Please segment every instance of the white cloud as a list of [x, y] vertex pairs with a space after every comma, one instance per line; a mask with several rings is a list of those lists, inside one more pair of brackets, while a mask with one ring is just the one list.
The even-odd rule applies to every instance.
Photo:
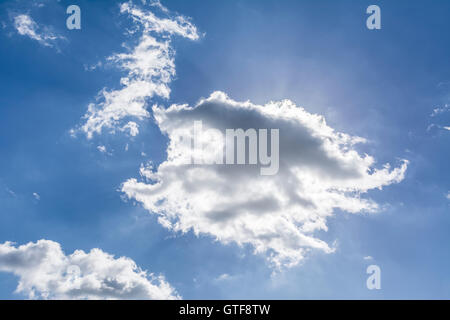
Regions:
[[[450, 104], [444, 104], [444, 105], [440, 107], [436, 107], [433, 111], [431, 115], [431, 117], [434, 117], [441, 116], [446, 113], [449, 112], [450, 112]], [[441, 129], [445, 130], [450, 131], [450, 126], [444, 126], [437, 124], [436, 124], [433, 123], [428, 126], [427, 131], [429, 131], [434, 128]]]
[[450, 200], [450, 190], [446, 196], [447, 199]]
[[15, 192], [7, 187], [6, 186], [6, 190], [11, 196], [16, 197], [17, 196]]
[[97, 146], [97, 149], [102, 153], [106, 153], [107, 151], [106, 147], [102, 145], [98, 145], [100, 146]]
[[[175, 35], [194, 40], [200, 38], [196, 28], [187, 18], [178, 15], [172, 16], [165, 18], [160, 18], [150, 11], [138, 7], [130, 1], [121, 5], [121, 13], [126, 14], [133, 20], [136, 28], [131, 34], [140, 31], [141, 35], [137, 44], [129, 52], [116, 54], [107, 59], [128, 73], [121, 80], [121, 88], [117, 90], [103, 90], [99, 93], [98, 102], [89, 105], [87, 114], [85, 116], [86, 121], [80, 129], [87, 135], [88, 139], [92, 138], [94, 133], [100, 134], [105, 127], [114, 133], [117, 126], [122, 131], [128, 128], [131, 135], [138, 135], [137, 125], [132, 121], [120, 128], [121, 121], [127, 118], [134, 118], [141, 120], [150, 116], [146, 108], [148, 99], [157, 96], [164, 98], [169, 98], [170, 92], [169, 86], [175, 74], [174, 51], [171, 46], [171, 36]], [[156, 1], [151, 5], [158, 5]]]
[[88, 254], [81, 250], [77, 250], [71, 255], [65, 255], [58, 243], [47, 240], [41, 240], [34, 243], [29, 243], [25, 245], [17, 246], [10, 242], [0, 244], [0, 271], [12, 273], [19, 277], [17, 292], [26, 294], [31, 299], [179, 299], [178, 295], [162, 276], [156, 276], [140, 269], [133, 260], [125, 257], [115, 258], [99, 249], [92, 249]]
[[109, 156], [111, 156], [114, 154], [111, 152], [109, 152], [107, 148], [103, 145], [99, 145], [98, 147], [97, 145], [97, 150], [100, 152]]
[[29, 15], [21, 14], [14, 17], [14, 26], [17, 31], [20, 35], [27, 36], [32, 39], [37, 41], [41, 44], [48, 47], [53, 47], [56, 45], [56, 41], [60, 39], [65, 39], [64, 37], [56, 35], [47, 28], [46, 27], [40, 28], [37, 24]]
[[[158, 8], [162, 11], [166, 13], [170, 12], [169, 11], [168, 9], [161, 4], [159, 0], [152, 0], [154, 1], [150, 1], [149, 4], [151, 6], [157, 7]], [[144, 2], [146, 1], [144, 0], [143, 0]]]
[[[378, 169], [374, 167], [375, 159], [367, 155], [361, 156], [354, 148], [355, 143], [364, 143], [364, 139], [337, 132], [327, 125], [322, 116], [310, 113], [288, 100], [267, 103], [264, 107], [247, 102], [235, 102], [220, 92], [215, 92], [207, 99], [202, 100], [193, 108], [186, 105], [174, 105], [167, 109], [154, 106], [153, 111], [154, 117], [162, 132], [169, 136], [168, 157], [155, 171], [151, 166], [140, 170], [147, 182], [139, 182], [135, 179], [130, 179], [123, 184], [122, 191], [129, 197], [141, 202], [148, 211], [159, 215], [158, 221], [165, 227], [174, 231], [186, 232], [192, 229], [195, 234], [208, 234], [223, 243], [252, 244], [256, 253], [265, 254], [274, 267], [287, 267], [297, 265], [312, 248], [328, 253], [335, 251], [326, 242], [316, 237], [314, 231], [327, 230], [327, 218], [331, 217], [336, 209], [353, 213], [378, 211], [379, 205], [373, 201], [360, 196], [368, 191], [402, 181], [407, 167], [406, 159], [398, 168], [391, 168], [388, 163]], [[184, 165], [182, 160], [188, 151], [178, 135], [180, 130], [192, 137], [192, 127], [195, 120], [202, 120], [204, 127], [221, 129], [232, 128], [255, 128], [280, 129], [280, 165], [278, 174], [274, 176], [260, 176], [258, 166], [227, 165]], [[206, 142], [203, 157], [213, 154], [224, 145], [212, 142]]]
[[86, 64], [83, 65], [85, 71], [93, 71], [103, 66], [103, 62], [101, 61], [98, 62], [90, 65]]
[[363, 259], [367, 261], [369, 260], [373, 260], [373, 257], [371, 256], [365, 256]]
[[129, 122], [120, 129], [123, 131], [129, 131], [129, 134], [134, 137], [135, 135], [136, 137], [139, 133], [139, 125], [136, 123], [132, 121]]
[[449, 112], [450, 110], [450, 105], [448, 104], [446, 104], [441, 107], [436, 107], [433, 111], [431, 115], [431, 117], [433, 117], [443, 113]]
[[220, 275], [214, 279], [215, 280], [213, 281], [218, 283], [232, 280], [236, 278], [235, 276], [232, 276], [226, 273]]
[[217, 281], [221, 281], [226, 280], [230, 278], [230, 275], [225, 273], [226, 274], [221, 274], [220, 276], [216, 278]]
[[40, 200], [40, 195], [38, 193], [34, 192], [33, 195], [33, 196], [36, 200]]
[[433, 123], [432, 123], [427, 127], [426, 131], [429, 132], [433, 130], [433, 129], [438, 130], [445, 130], [450, 131], [450, 126], [443, 126]]

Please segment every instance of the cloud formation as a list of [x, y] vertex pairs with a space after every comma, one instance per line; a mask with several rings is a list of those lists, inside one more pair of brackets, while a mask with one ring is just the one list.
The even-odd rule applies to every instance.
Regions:
[[[327, 125], [323, 116], [309, 113], [289, 100], [271, 102], [263, 106], [245, 102], [234, 101], [221, 92], [214, 92], [209, 98], [201, 100], [195, 107], [184, 105], [172, 105], [168, 110], [154, 105], [153, 112], [157, 124], [169, 140], [167, 160], [157, 168], [145, 165], [141, 169], [142, 182], [133, 178], [123, 183], [122, 190], [129, 198], [137, 200], [151, 213], [157, 214], [162, 225], [171, 230], [185, 232], [191, 230], [196, 234], [209, 235], [223, 243], [251, 244], [256, 254], [265, 254], [271, 265], [277, 268], [296, 266], [312, 248], [328, 253], [334, 252], [334, 248], [313, 234], [319, 230], [327, 230], [327, 220], [338, 209], [352, 213], [374, 212], [379, 209], [379, 204], [361, 196], [372, 189], [378, 189], [403, 180], [408, 161], [404, 159], [398, 167], [392, 169], [388, 163], [376, 169], [374, 158], [368, 155], [360, 155], [355, 149], [355, 144], [364, 143], [364, 139], [336, 131]], [[185, 158], [192, 148], [181, 136], [193, 137], [193, 122], [202, 120], [203, 128], [226, 129], [279, 129], [279, 173], [274, 176], [262, 176], [257, 165], [186, 165]], [[224, 146], [213, 139], [205, 139], [201, 156], [207, 158], [215, 155]]]
[[428, 126], [427, 131], [431, 131], [433, 129], [439, 129], [441, 130], [450, 131], [450, 126], [448, 125], [442, 125], [442, 123], [445, 123], [445, 121], [448, 121], [448, 117], [444, 117], [450, 112], [450, 104], [446, 103], [441, 106], [434, 108], [431, 114], [431, 118], [439, 118], [441, 124], [440, 124], [432, 123]]
[[103, 89], [99, 94], [97, 102], [89, 105], [87, 114], [85, 116], [86, 121], [81, 128], [89, 140], [95, 133], [100, 134], [103, 129], [108, 129], [112, 132], [129, 130], [130, 135], [135, 136], [139, 131], [136, 122], [129, 122], [123, 126], [122, 119], [131, 118], [141, 120], [150, 116], [146, 108], [147, 101], [155, 96], [169, 99], [170, 91], [169, 85], [175, 74], [174, 51], [171, 45], [171, 36], [180, 36], [192, 40], [200, 38], [196, 28], [186, 17], [170, 14], [168, 10], [158, 2], [153, 2], [149, 5], [160, 9], [166, 18], [157, 17], [153, 12], [136, 6], [130, 1], [121, 5], [120, 12], [129, 16], [134, 23], [135, 29], [129, 32], [133, 34], [140, 32], [139, 41], [128, 52], [116, 54], [107, 59], [112, 62], [128, 74], [120, 80], [121, 88], [117, 90], [111, 90]]
[[25, 245], [17, 246], [10, 242], [0, 244], [0, 271], [12, 273], [19, 277], [17, 292], [26, 294], [31, 299], [176, 299], [180, 298], [176, 292], [165, 280], [162, 276], [156, 276], [140, 269], [133, 260], [126, 257], [115, 258], [99, 249], [93, 249], [88, 253], [78, 250], [68, 256], [64, 254], [59, 243], [48, 240], [40, 240], [35, 243], [31, 242]]
[[450, 111], [450, 104], [444, 104], [443, 106], [434, 108], [432, 114], [431, 112], [431, 117], [435, 117], [436, 116]]
[[37, 23], [28, 15], [24, 14], [21, 14], [14, 17], [14, 27], [19, 34], [30, 38], [34, 40], [39, 42], [42, 46], [53, 47], [56, 45], [57, 40], [64, 39], [64, 37], [56, 35], [47, 28], [45, 27], [39, 27]]

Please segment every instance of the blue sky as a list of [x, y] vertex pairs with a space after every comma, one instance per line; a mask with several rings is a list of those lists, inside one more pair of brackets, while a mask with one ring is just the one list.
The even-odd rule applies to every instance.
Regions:
[[[381, 8], [382, 30], [368, 30], [365, 25], [369, 1], [228, 1], [173, 0], [162, 2], [172, 16], [183, 15], [198, 29], [199, 38], [194, 40], [173, 36], [172, 43], [176, 74], [168, 84], [171, 91], [169, 98], [154, 96], [147, 99], [145, 106], [150, 111], [154, 103], [166, 108], [173, 104], [195, 104], [215, 91], [225, 92], [233, 101], [250, 101], [258, 106], [287, 98], [310, 113], [323, 115], [329, 126], [337, 131], [365, 138], [368, 142], [354, 148], [375, 157], [377, 169], [387, 162], [395, 169], [403, 158], [410, 162], [401, 182], [369, 190], [363, 197], [373, 199], [381, 208], [375, 213], [359, 212], [355, 214], [337, 208], [326, 221], [328, 231], [318, 230], [314, 235], [337, 249], [332, 254], [313, 249], [295, 266], [274, 272], [264, 254], [254, 254], [252, 245], [215, 241], [214, 235], [174, 232], [167, 229], [135, 199], [123, 196], [122, 184], [130, 178], [139, 178], [139, 168], [150, 159], [156, 166], [165, 161], [168, 140], [152, 117], [138, 119], [139, 135], [133, 136], [117, 129], [114, 135], [105, 130], [89, 139], [81, 132], [72, 137], [71, 129], [79, 130], [88, 107], [103, 88], [118, 90], [125, 72], [107, 61], [107, 57], [127, 50], [121, 44], [134, 44], [138, 34], [128, 35], [123, 31], [132, 26], [129, 18], [120, 13], [120, 1], [77, 1], [82, 13], [82, 30], [67, 30], [65, 11], [72, 1], [43, 1], [3, 1], [0, 5], [0, 88], [0, 243], [11, 241], [20, 245], [45, 239], [59, 243], [66, 254], [98, 248], [117, 257], [127, 256], [141, 268], [160, 275], [185, 299], [342, 299], [407, 299], [418, 298], [445, 299], [450, 297], [450, 240], [449, 159], [450, 123], [450, 50], [447, 33], [450, 28], [449, 1], [375, 1]], [[13, 19], [25, 13], [45, 32], [60, 36], [48, 46], [17, 31]], [[19, 277], [11, 272], [0, 273], [0, 299], [28, 298], [25, 293], [15, 293]], [[372, 263], [380, 266], [382, 273], [382, 290], [366, 289], [366, 267]], [[158, 7], [142, 5], [143, 10], [158, 12]], [[108, 152], [100, 152], [97, 146], [104, 146]], [[87, 70], [100, 62], [101, 66]]]

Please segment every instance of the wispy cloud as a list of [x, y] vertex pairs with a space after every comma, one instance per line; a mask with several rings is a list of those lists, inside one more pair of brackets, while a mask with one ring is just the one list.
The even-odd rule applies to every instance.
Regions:
[[41, 45], [49, 47], [55, 47], [58, 40], [66, 39], [64, 37], [57, 35], [52, 32], [46, 27], [40, 27], [29, 15], [25, 14], [18, 14], [13, 19], [14, 27], [19, 34], [30, 38], [40, 43]]
[[108, 151], [109, 150], [105, 147], [107, 146], [102, 145], [98, 145], [100, 146], [97, 146], [97, 150], [102, 153], [106, 155], [111, 156], [113, 155], [113, 153]]
[[434, 108], [431, 114], [431, 117], [433, 117], [443, 113], [449, 112], [450, 110], [450, 105], [448, 104], [444, 104], [443, 106]]
[[429, 125], [428, 126], [426, 130], [427, 132], [431, 132], [433, 130], [443, 130], [450, 131], [450, 126], [443, 126], [438, 124], [432, 123]]
[[7, 187], [6, 188], [6, 192], [10, 195], [14, 197], [16, 197], [17, 196], [15, 192]]
[[102, 153], [106, 153], [107, 151], [106, 147], [102, 145], [98, 145], [100, 146], [97, 146], [97, 149]]
[[[449, 120], [445, 118], [446, 114], [450, 113], [450, 104], [446, 103], [441, 106], [437, 107], [435, 107], [430, 115], [431, 118], [435, 118], [435, 119], [427, 128], [427, 132], [429, 132], [433, 129], [441, 130], [450, 131], [450, 126], [446, 125], [442, 125], [443, 121], [445, 123]], [[436, 122], [441, 122], [441, 124], [435, 123]]]
[[133, 137], [139, 133], [138, 127], [135, 122], [121, 123], [126, 118], [134, 118], [141, 120], [150, 116], [146, 108], [148, 99], [157, 96], [168, 99], [171, 91], [169, 86], [175, 74], [174, 51], [171, 45], [171, 37], [177, 35], [192, 40], [200, 38], [197, 29], [186, 17], [172, 14], [158, 2], [151, 2], [149, 6], [156, 6], [161, 9], [167, 17], [163, 18], [158, 17], [150, 10], [136, 6], [130, 1], [121, 5], [121, 13], [129, 16], [134, 23], [136, 29], [130, 32], [133, 36], [136, 32], [140, 32], [138, 43], [127, 52], [113, 55], [107, 59], [128, 74], [119, 81], [122, 87], [117, 90], [102, 90], [98, 96], [98, 102], [89, 105], [87, 114], [85, 116], [86, 122], [81, 126], [81, 130], [85, 133], [88, 139], [92, 138], [94, 133], [100, 134], [103, 129], [108, 129], [112, 132], [118, 131], [128, 131]]
[[235, 279], [235, 276], [232, 276], [226, 273], [219, 275], [218, 277], [214, 278], [214, 282], [220, 283], [221, 282], [229, 281]]

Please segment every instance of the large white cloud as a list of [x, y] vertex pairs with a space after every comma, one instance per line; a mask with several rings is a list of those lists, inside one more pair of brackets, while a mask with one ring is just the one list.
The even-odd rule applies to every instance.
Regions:
[[77, 250], [70, 255], [65, 255], [58, 243], [47, 240], [41, 240], [34, 243], [17, 246], [10, 242], [0, 244], [0, 271], [12, 273], [19, 277], [18, 292], [26, 294], [32, 299], [42, 298], [47, 299], [178, 299], [179, 297], [175, 290], [168, 284], [162, 276], [156, 276], [140, 269], [133, 260], [125, 257], [115, 258], [99, 249], [93, 249], [87, 253], [81, 250]]
[[[316, 249], [329, 253], [336, 249], [314, 235], [317, 230], [327, 230], [327, 219], [338, 209], [353, 213], [378, 211], [378, 203], [360, 196], [370, 190], [399, 182], [403, 179], [408, 163], [404, 159], [398, 167], [392, 169], [388, 163], [376, 169], [374, 158], [368, 155], [360, 155], [355, 149], [355, 143], [365, 143], [364, 139], [337, 132], [327, 125], [322, 116], [310, 113], [288, 100], [269, 103], [263, 106], [233, 101], [222, 92], [215, 92], [209, 98], [201, 100], [194, 108], [184, 105], [174, 105], [167, 109], [153, 106], [154, 117], [161, 130], [169, 138], [168, 157], [158, 168], [142, 166], [141, 171], [144, 181], [130, 179], [123, 184], [122, 191], [129, 197], [142, 203], [147, 210], [158, 215], [160, 224], [171, 230], [185, 232], [192, 230], [197, 234], [208, 234], [223, 243], [251, 244], [257, 253], [265, 254], [274, 267], [287, 267], [297, 265], [309, 250]], [[229, 129], [279, 129], [279, 173], [272, 176], [262, 176], [257, 165], [187, 165], [183, 158], [191, 151], [190, 144], [180, 138], [180, 132], [193, 137], [193, 123], [201, 120], [204, 128]], [[200, 152], [203, 157], [214, 157], [224, 146], [215, 139], [204, 139], [204, 148]]]
[[158, 17], [151, 11], [137, 6], [130, 1], [120, 5], [121, 13], [128, 15], [134, 23], [135, 29], [129, 32], [133, 34], [140, 33], [137, 45], [127, 45], [132, 47], [128, 52], [116, 54], [107, 59], [128, 73], [120, 80], [121, 88], [117, 90], [103, 89], [99, 94], [97, 103], [93, 103], [89, 105], [87, 114], [85, 116], [86, 121], [80, 129], [91, 139], [94, 133], [100, 134], [104, 128], [113, 132], [117, 129], [123, 131], [128, 129], [133, 136], [138, 134], [138, 126], [133, 122], [133, 127], [129, 126], [130, 122], [123, 127], [122, 119], [133, 118], [141, 120], [150, 116], [146, 108], [148, 100], [155, 96], [169, 98], [170, 92], [169, 85], [175, 74], [174, 51], [171, 45], [171, 38], [176, 35], [192, 40], [198, 39], [199, 35], [195, 26], [186, 18], [182, 16], [170, 14], [168, 10], [158, 2], [151, 2], [152, 7], [158, 7], [166, 17], [162, 18]]
[[37, 23], [27, 14], [19, 14], [14, 17], [14, 26], [17, 32], [21, 35], [26, 36], [36, 41], [45, 46], [51, 47], [55, 46], [57, 41], [61, 39], [66, 39], [63, 37], [55, 34], [46, 27], [39, 27]]

